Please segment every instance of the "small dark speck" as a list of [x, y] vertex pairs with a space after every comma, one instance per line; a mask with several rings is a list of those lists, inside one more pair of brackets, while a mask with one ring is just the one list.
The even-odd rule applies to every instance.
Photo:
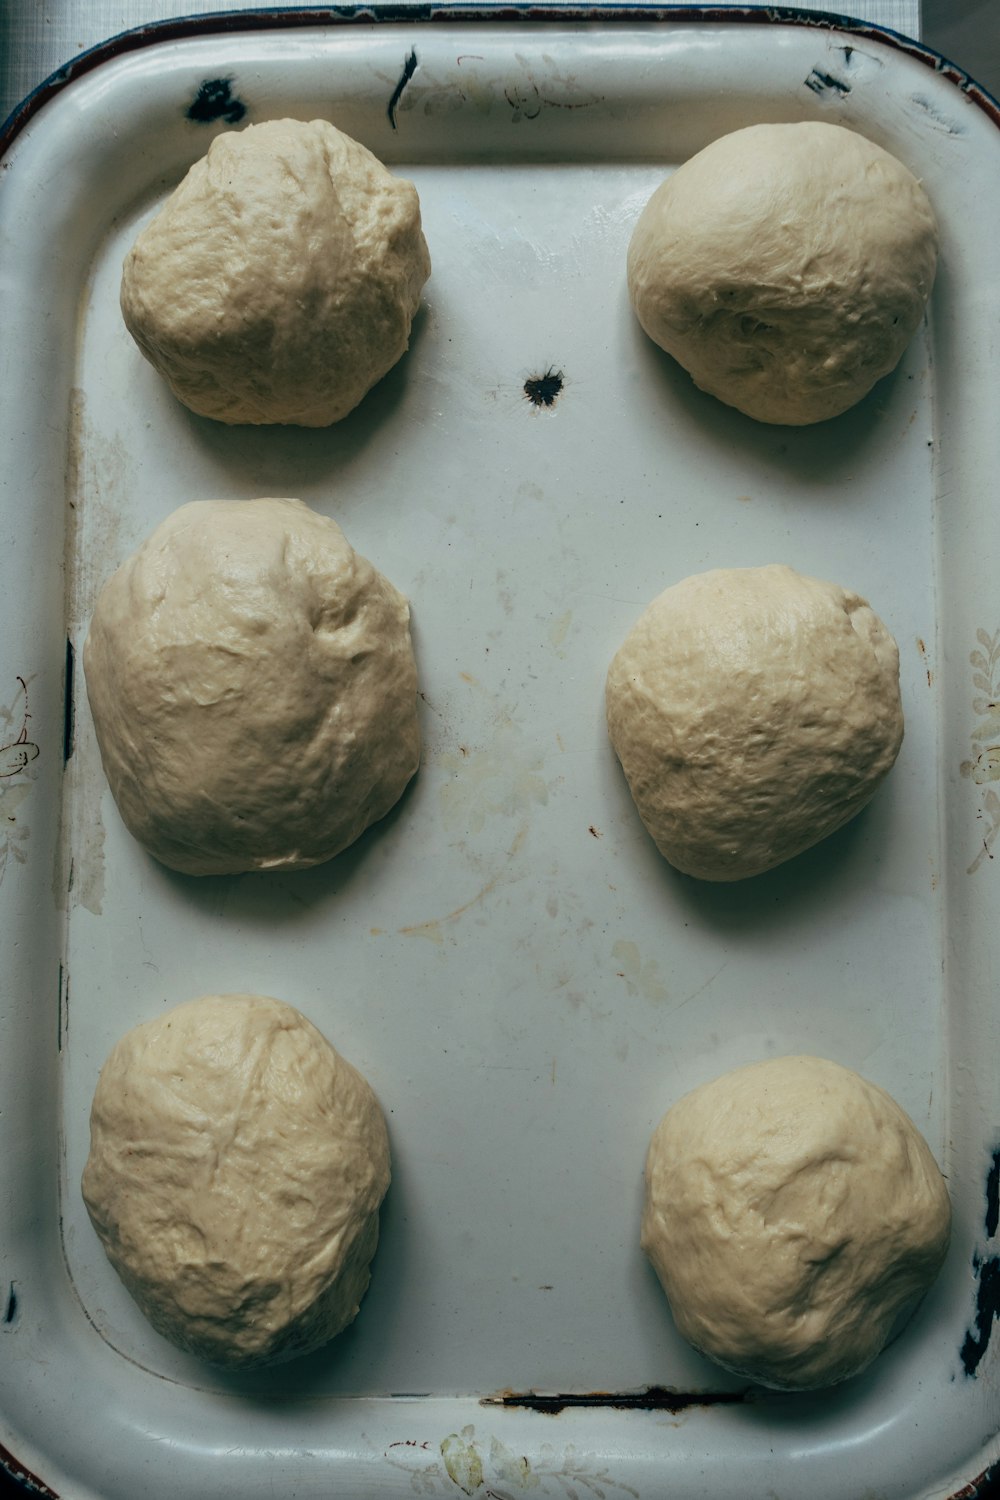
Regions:
[[9, 1286], [8, 1294], [6, 1302], [3, 1321], [5, 1325], [12, 1325], [16, 1319], [18, 1308], [18, 1301], [14, 1284], [12, 1281]]
[[593, 825], [589, 825], [588, 831], [593, 837], [598, 839], [602, 837], [600, 831]]
[[208, 124], [220, 120], [231, 125], [239, 123], [247, 113], [247, 106], [231, 93], [231, 77], [202, 81], [194, 100], [186, 111], [186, 118], [200, 124]]
[[563, 387], [564, 381], [563, 372], [550, 367], [544, 374], [530, 377], [525, 381], [523, 389], [526, 397], [535, 406], [549, 408], [553, 406]]

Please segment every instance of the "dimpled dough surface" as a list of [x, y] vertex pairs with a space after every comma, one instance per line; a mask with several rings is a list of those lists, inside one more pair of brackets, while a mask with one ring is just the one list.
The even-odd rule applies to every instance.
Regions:
[[899, 160], [855, 132], [823, 122], [755, 125], [719, 138], [686, 162], [653, 193], [637, 224], [628, 250], [627, 273], [632, 305], [645, 332], [689, 371], [697, 386], [755, 418], [768, 423], [802, 425], [834, 417], [859, 401], [879, 379], [895, 367], [921, 319], [935, 277], [938, 233], [934, 212], [921, 184]]
[[642, 614], [611, 663], [606, 692], [608, 729], [640, 815], [663, 856], [680, 871], [707, 880], [726, 881], [756, 875], [807, 849], [849, 820], [866, 804], [895, 761], [903, 734], [896, 644], [882, 623], [859, 595], [776, 564], [758, 568], [714, 570], [687, 578], [663, 592]]
[[721, 1364], [768, 1386], [805, 1390], [835, 1383], [857, 1374], [881, 1351], [899, 1314], [931, 1284], [943, 1262], [949, 1241], [951, 1211], [946, 1185], [925, 1140], [889, 1094], [836, 1063], [813, 1057], [783, 1057], [736, 1069], [682, 1097], [664, 1116], [649, 1144], [641, 1240], [670, 1302], [676, 1326], [691, 1344]]
[[219, 135], [138, 238], [124, 261], [120, 300], [124, 321], [140, 348], [182, 402], [198, 414], [230, 423], [279, 423], [321, 427], [342, 419], [403, 355], [430, 264], [415, 186], [392, 175], [367, 149], [325, 121], [278, 120]]
[[104, 586], [97, 600], [83, 654], [87, 688], [105, 772], [123, 820], [133, 835], [162, 863], [191, 875], [310, 866], [336, 855], [393, 806], [416, 770], [420, 754], [416, 669], [409, 632], [409, 608], [403, 596], [352, 548], [337, 525], [293, 499], [194, 502], [174, 512]]
[[366, 1289], [378, 1234], [378, 1211], [390, 1178], [388, 1139], [383, 1115], [371, 1087], [304, 1016], [279, 1000], [249, 995], [223, 995], [189, 1001], [127, 1033], [114, 1047], [101, 1073], [91, 1111], [91, 1148], [81, 1184], [89, 1214], [111, 1262], [147, 1318], [170, 1342], [213, 1363], [240, 1369], [288, 1358], [321, 1346], [353, 1320]]

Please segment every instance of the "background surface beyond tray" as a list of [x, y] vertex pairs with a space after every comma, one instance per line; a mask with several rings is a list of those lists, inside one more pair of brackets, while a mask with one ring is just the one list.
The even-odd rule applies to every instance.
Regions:
[[[673, 1496], [770, 1495], [794, 1462], [797, 1490], [842, 1500], [845, 1475], [900, 1498], [966, 1467], [991, 1435], [987, 1360], [974, 1381], [962, 1369], [997, 1104], [981, 1007], [993, 957], [985, 792], [958, 768], [975, 741], [971, 653], [991, 620], [995, 517], [968, 473], [994, 474], [995, 427], [981, 420], [987, 356], [995, 211], [979, 187], [997, 159], [986, 117], [916, 60], [821, 33], [774, 27], [548, 31], [481, 26], [227, 37], [224, 63], [249, 118], [325, 110], [417, 181], [435, 268], [409, 354], [352, 419], [326, 434], [224, 429], [192, 417], [172, 401], [125, 336], [116, 308], [118, 265], [137, 224], [207, 141], [183, 112], [221, 56], [214, 38], [124, 59], [79, 84], [38, 121], [2, 185], [28, 205], [9, 247], [17, 346], [39, 350], [6, 433], [17, 491], [69, 499], [68, 630], [78, 655], [96, 587], [163, 514], [194, 494], [296, 493], [327, 514], [411, 597], [423, 692], [424, 768], [398, 811], [338, 862], [299, 876], [192, 882], [162, 871], [125, 836], [102, 782], [81, 688], [64, 793], [67, 847], [55, 878], [54, 808], [64, 653], [64, 580], [49, 528], [15, 528], [8, 648], [29, 684], [39, 755], [28, 865], [10, 869], [0, 897], [29, 935], [8, 960], [28, 975], [13, 1027], [33, 1089], [13, 1088], [6, 1123], [31, 1118], [44, 1193], [10, 1220], [19, 1317], [6, 1332], [22, 1383], [5, 1395], [15, 1450], [67, 1493], [134, 1497], [148, 1472], [196, 1495], [219, 1475], [234, 1494], [325, 1493], [332, 1473], [345, 1494], [455, 1493], [450, 1437], [497, 1494], [525, 1488], [659, 1494], [650, 1475], [667, 1475]], [[133, 1021], [201, 989], [269, 990], [300, 1005], [370, 1077], [391, 1116], [395, 1169], [371, 1295], [350, 1334], [307, 1362], [247, 1380], [219, 1378], [153, 1336], [106, 1265], [78, 1198], [89, 1100], [107, 1048]], [[743, 1390], [679, 1341], [635, 1241], [643, 1156], [652, 1124], [683, 1088], [752, 1056], [810, 1049], [847, 1061], [890, 1089], [927, 1133], [956, 1193], [956, 1241], [944, 1276], [912, 1325], [863, 1380], [819, 1397], [717, 1400]], [[895, 375], [845, 419], [811, 431], [764, 429], [704, 397], [640, 335], [621, 284], [624, 248], [640, 206], [666, 167], [727, 126], [774, 115], [835, 117], [882, 138], [926, 177], [942, 215], [945, 256], [932, 316]], [[908, 733], [898, 767], [869, 811], [816, 852], [746, 887], [702, 887], [670, 873], [644, 836], [603, 734], [602, 689], [607, 662], [640, 609], [667, 582], [704, 567], [779, 559], [859, 588], [899, 639]], [[684, 1416], [603, 1408], [548, 1417], [479, 1403], [504, 1391], [631, 1391], [649, 1384], [704, 1395]], [[102, 1451], [116, 1452], [115, 1475], [55, 1420], [68, 1376], [100, 1394]], [[393, 131], [385, 107], [411, 45], [421, 57]], [[524, 380], [559, 370], [563, 388], [551, 410], [529, 405]], [[850, 89], [811, 86], [849, 66]], [[1, 1166], [27, 1204], [16, 1156]]]

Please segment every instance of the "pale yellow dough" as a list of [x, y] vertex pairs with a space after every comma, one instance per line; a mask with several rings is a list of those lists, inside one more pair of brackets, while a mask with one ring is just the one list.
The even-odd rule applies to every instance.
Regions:
[[226, 994], [191, 1000], [125, 1034], [102, 1068], [91, 1111], [91, 1147], [81, 1186], [91, 1220], [118, 1275], [153, 1326], [175, 1345], [218, 1365], [241, 1369], [283, 1360], [321, 1346], [353, 1320], [368, 1286], [378, 1234], [378, 1212], [390, 1179], [388, 1136], [382, 1112], [368, 1083], [297, 1010], [273, 998]]
[[838, 586], [799, 574], [782, 564], [756, 568], [720, 569], [692, 576], [665, 590], [642, 614], [611, 663], [606, 686], [607, 727], [641, 818], [665, 858], [683, 872], [706, 880], [729, 881], [761, 873], [810, 847], [852, 818], [869, 800], [896, 759], [903, 733], [897, 644], [864, 599]]
[[334, 857], [393, 806], [417, 768], [420, 752], [416, 673], [406, 600], [367, 560], [355, 553], [337, 525], [294, 499], [194, 502], [174, 512], [104, 586], [97, 600], [84, 650], [87, 689], [107, 780], [127, 828], [154, 857], [175, 870], [198, 875], [308, 866]]
[[199, 414], [228, 423], [277, 423], [319, 427], [341, 420], [403, 355], [430, 265], [414, 184], [394, 176], [365, 148], [327, 122], [284, 119], [219, 135], [138, 238], [124, 261], [120, 300], [125, 323], [143, 352], [183, 403]]
[[859, 401], [880, 378], [893, 370], [921, 320], [936, 274], [938, 234], [934, 212], [923, 186], [897, 158], [853, 131], [824, 122], [754, 125], [719, 138], [686, 162], [653, 193], [637, 224], [628, 250], [627, 275], [632, 305], [645, 332], [687, 369], [699, 387], [762, 422], [800, 426], [834, 417]]
[[883, 1348], [899, 1315], [931, 1286], [949, 1244], [951, 1212], [947, 1188], [926, 1142], [900, 1106], [880, 1088], [834, 1062], [803, 1055], [763, 1061], [728, 1073], [682, 1097], [664, 1116], [649, 1144], [641, 1241], [668, 1297], [677, 1328], [688, 1341], [715, 1361], [762, 1384], [789, 1389], [810, 1389], [835, 1384], [861, 1372]]

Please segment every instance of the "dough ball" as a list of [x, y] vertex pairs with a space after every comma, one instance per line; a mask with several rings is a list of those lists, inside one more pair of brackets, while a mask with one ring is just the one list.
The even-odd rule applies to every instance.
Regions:
[[900, 1314], [931, 1285], [944, 1259], [950, 1236], [950, 1203], [944, 1180], [922, 1135], [891, 1096], [845, 1067], [816, 1057], [794, 1056], [760, 1062], [726, 1074], [682, 1097], [664, 1116], [649, 1144], [641, 1241], [667, 1295], [678, 1331], [696, 1348], [719, 1363], [762, 1384], [787, 1389], [810, 1389], [838, 1383], [862, 1371], [884, 1347]]
[[369, 151], [325, 121], [278, 120], [218, 136], [138, 238], [124, 262], [120, 301], [125, 323], [144, 354], [183, 403], [198, 414], [229, 423], [287, 423], [319, 428], [342, 419], [406, 352], [412, 322], [430, 267], [415, 186], [392, 175]]
[[896, 158], [855, 132], [824, 122], [754, 125], [718, 139], [685, 163], [655, 191], [639, 219], [629, 246], [627, 272], [632, 305], [645, 332], [689, 371], [697, 386], [760, 421], [798, 426], [834, 417], [859, 401], [897, 363], [921, 319], [935, 278], [938, 224], [921, 183]]
[[191, 875], [311, 866], [339, 853], [394, 805], [419, 765], [416, 674], [406, 599], [354, 550], [337, 525], [293, 499], [194, 502], [173, 513], [105, 585], [97, 600], [84, 650], [87, 689], [105, 772], [122, 818], [133, 836], [163, 864]]
[[101, 1073], [91, 1111], [91, 1149], [81, 1183], [86, 1206], [107, 1254], [132, 1297], [158, 1332], [179, 1347], [218, 1365], [242, 1368], [283, 1360], [321, 1346], [353, 1320], [368, 1285], [378, 1234], [378, 1210], [391, 1178], [384, 1116], [368, 1083], [298, 1011], [276, 999], [248, 995], [221, 995], [192, 1000], [128, 1032], [114, 1047]]
[[663, 592], [644, 612], [613, 659], [607, 679], [606, 700], [609, 733], [642, 820], [664, 857], [679, 870], [705, 880], [728, 881], [759, 874], [802, 852], [839, 828], [868, 802], [896, 759], [903, 733], [897, 644], [866, 602], [855, 593], [797, 573], [782, 564], [755, 568], [714, 570], [688, 578]]

